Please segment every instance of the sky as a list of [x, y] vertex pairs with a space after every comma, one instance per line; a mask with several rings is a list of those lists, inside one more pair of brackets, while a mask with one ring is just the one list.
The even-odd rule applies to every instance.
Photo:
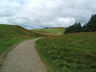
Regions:
[[0, 24], [4, 24], [19, 25], [27, 29], [43, 28], [46, 27], [67, 27], [77, 22], [81, 22], [82, 24], [83, 25], [88, 22], [88, 21], [90, 18], [92, 14], [96, 14], [96, 0], [0, 0]]

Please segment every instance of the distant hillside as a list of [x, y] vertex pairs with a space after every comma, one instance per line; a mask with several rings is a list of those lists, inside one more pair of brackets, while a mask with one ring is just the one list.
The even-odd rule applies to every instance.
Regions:
[[40, 29], [36, 29], [32, 30], [32, 31], [40, 33], [44, 33], [55, 34], [63, 34], [65, 30], [65, 28], [61, 27], [54, 27], [52, 28], [48, 28]]
[[17, 36], [30, 35], [32, 34], [27, 30], [19, 26], [15, 25], [4, 25], [0, 24], [0, 37], [10, 37], [11, 36], [12, 37]]

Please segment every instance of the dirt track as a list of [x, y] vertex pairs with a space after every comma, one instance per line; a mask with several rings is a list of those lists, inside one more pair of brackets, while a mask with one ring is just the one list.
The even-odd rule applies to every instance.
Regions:
[[4, 61], [6, 62], [2, 68], [0, 72], [47, 72], [47, 71], [38, 54], [35, 48], [34, 47], [35, 42], [37, 39], [33, 40], [28, 40], [23, 42], [18, 45], [10, 52], [9, 53], [7, 56], [6, 60]]

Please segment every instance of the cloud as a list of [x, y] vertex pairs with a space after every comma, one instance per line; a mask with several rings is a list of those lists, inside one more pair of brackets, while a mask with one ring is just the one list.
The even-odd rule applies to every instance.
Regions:
[[75, 23], [75, 19], [73, 18], [59, 18], [59, 21], [61, 25], [61, 27], [69, 27], [67, 26], [71, 25]]
[[0, 0], [0, 24], [6, 24], [19, 25], [24, 27], [28, 29], [38, 28], [49, 27], [66, 27], [75, 23], [76, 22], [82, 22], [80, 23], [85, 24], [89, 19], [91, 15], [96, 13], [96, 0], [72, 0], [74, 1], [66, 0], [6, 0], [8, 1], [4, 0]]

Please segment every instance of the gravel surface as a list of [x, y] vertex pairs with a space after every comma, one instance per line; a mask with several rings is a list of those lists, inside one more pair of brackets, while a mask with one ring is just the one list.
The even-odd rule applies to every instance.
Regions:
[[1, 71], [0, 72], [47, 72], [47, 71], [39, 56], [39, 55], [34, 46], [35, 45], [35, 41], [38, 39], [33, 39], [35, 40], [28, 40], [23, 42], [19, 44], [10, 52], [9, 53], [6, 58], [5, 63], [1, 69]]

